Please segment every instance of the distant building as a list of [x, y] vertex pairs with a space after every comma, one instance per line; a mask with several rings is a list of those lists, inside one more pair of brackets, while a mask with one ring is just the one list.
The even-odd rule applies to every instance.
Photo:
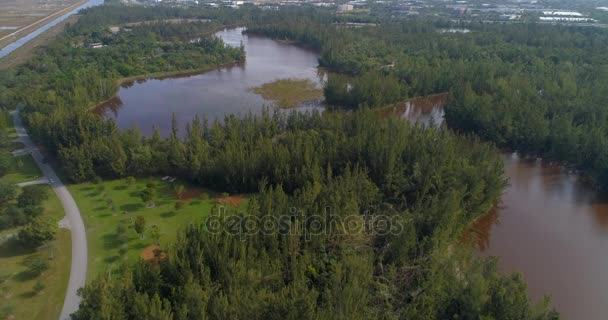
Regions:
[[337, 10], [338, 13], [342, 13], [349, 12], [353, 11], [353, 5], [348, 4], [344, 4], [342, 5], [338, 5]]
[[580, 17], [584, 16], [580, 13], [575, 11], [560, 11], [557, 10], [553, 11], [543, 11], [543, 15], [550, 16], [565, 16]]
[[539, 17], [540, 21], [544, 21], [563, 22], [596, 22], [596, 20], [591, 18], [581, 17]]
[[91, 48], [99, 48], [103, 47], [103, 44], [101, 43], [92, 43], [88, 46]]
[[513, 14], [501, 14], [500, 17], [501, 20], [517, 20], [521, 18], [521, 15]]
[[120, 32], [120, 27], [110, 27], [109, 29], [111, 33], [116, 34]]

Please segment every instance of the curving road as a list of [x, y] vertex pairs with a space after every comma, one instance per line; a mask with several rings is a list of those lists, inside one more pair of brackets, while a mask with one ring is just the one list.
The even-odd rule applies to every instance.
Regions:
[[80, 298], [77, 293], [78, 289], [84, 287], [86, 278], [87, 268], [87, 242], [84, 224], [79, 210], [73, 198], [67, 188], [61, 181], [51, 166], [46, 164], [43, 156], [37, 147], [32, 141], [23, 126], [19, 113], [19, 108], [13, 112], [13, 120], [16, 132], [18, 137], [17, 140], [23, 143], [26, 149], [30, 151], [33, 158], [39, 167], [63, 205], [66, 216], [61, 222], [61, 226], [69, 228], [71, 232], [72, 246], [72, 257], [69, 281], [67, 290], [63, 306], [61, 313], [60, 320], [69, 319], [71, 314], [77, 310], [80, 302]]

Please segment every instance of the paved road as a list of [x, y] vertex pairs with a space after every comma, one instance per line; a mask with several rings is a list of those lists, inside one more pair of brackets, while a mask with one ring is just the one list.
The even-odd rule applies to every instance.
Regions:
[[16, 184], [18, 187], [22, 187], [34, 185], [45, 184], [49, 184], [49, 181], [45, 178], [41, 178], [41, 179], [30, 181], [20, 183]]
[[60, 320], [69, 319], [69, 315], [77, 310], [80, 302], [80, 298], [77, 294], [77, 290], [85, 285], [87, 269], [87, 242], [84, 224], [79, 210], [73, 198], [68, 190], [56, 174], [52, 167], [45, 163], [44, 158], [36, 146], [31, 140], [22, 124], [19, 114], [19, 109], [13, 113], [14, 125], [18, 136], [18, 140], [24, 144], [26, 149], [30, 150], [33, 158], [39, 167], [63, 205], [66, 216], [64, 219], [68, 223], [61, 224], [70, 226], [72, 242], [72, 258], [69, 282], [63, 306], [61, 313]]
[[30, 154], [32, 150], [26, 149], [21, 149], [13, 151], [12, 150], [12, 154], [14, 157], [18, 157]]

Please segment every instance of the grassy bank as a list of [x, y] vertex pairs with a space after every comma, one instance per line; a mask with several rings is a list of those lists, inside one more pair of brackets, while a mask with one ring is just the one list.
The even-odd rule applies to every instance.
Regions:
[[[131, 183], [126, 179], [73, 185], [69, 188], [77, 203], [82, 214], [86, 226], [89, 252], [89, 279], [93, 279], [96, 275], [102, 272], [107, 272], [125, 261], [137, 261], [145, 248], [156, 243], [150, 231], [156, 226], [160, 231], [159, 243], [164, 250], [176, 238], [177, 230], [191, 223], [200, 223], [209, 213], [213, 204], [217, 199], [219, 195], [208, 190], [196, 189], [184, 183], [184, 190], [181, 195], [182, 200], [178, 200], [174, 186], [182, 183], [177, 182], [173, 183], [156, 178], [137, 180]], [[150, 181], [157, 184], [157, 197], [152, 208], [148, 208], [140, 197], [140, 193]], [[142, 239], [135, 231], [134, 223], [138, 215], [145, 218], [146, 230]], [[126, 228], [125, 241], [121, 241], [117, 231], [120, 225]], [[176, 210], [175, 203], [179, 201], [183, 202], [184, 207]]]
[[317, 87], [315, 83], [308, 79], [281, 79], [273, 82], [267, 83], [253, 89], [253, 92], [261, 95], [265, 99], [275, 101], [278, 106], [284, 108], [295, 107], [306, 102], [317, 100], [323, 98], [323, 90]]
[[[10, 315], [17, 319], [53, 320], [58, 319], [63, 303], [69, 277], [71, 257], [71, 239], [69, 230], [59, 230], [56, 239], [38, 250], [26, 250], [13, 238], [0, 242], [0, 294], [0, 319]], [[44, 204], [44, 214], [60, 220], [64, 215], [63, 209], [57, 197], [52, 192], [49, 187], [50, 198]], [[28, 271], [28, 265], [35, 260], [47, 261], [48, 267], [41, 275], [37, 276]], [[38, 281], [45, 287], [38, 292], [34, 288]], [[16, 233], [19, 229], [13, 229], [10, 233]]]

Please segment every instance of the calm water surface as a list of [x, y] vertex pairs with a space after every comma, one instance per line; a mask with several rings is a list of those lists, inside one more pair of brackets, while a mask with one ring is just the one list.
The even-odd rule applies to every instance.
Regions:
[[[516, 153], [504, 153], [503, 157], [505, 164], [505, 171], [511, 183], [504, 194], [501, 203], [489, 214], [478, 221], [472, 228], [476, 234], [478, 252], [484, 256], [498, 256], [500, 269], [505, 272], [517, 271], [522, 273], [528, 284], [529, 294], [537, 301], [547, 294], [551, 295], [553, 303], [564, 319], [608, 320], [608, 276], [603, 276], [608, 270], [608, 199], [601, 197], [576, 175], [559, 166], [547, 164], [539, 160], [522, 159]], [[411, 121], [416, 120], [427, 125], [430, 118], [436, 123], [442, 123], [444, 102], [437, 95], [428, 100], [421, 99], [394, 109], [393, 113]]]
[[[321, 86], [320, 77], [317, 70], [318, 54], [289, 44], [279, 42], [262, 37], [242, 35], [242, 28], [225, 30], [216, 34], [230, 46], [240, 46], [242, 42], [246, 51], [246, 61], [243, 65], [224, 68], [197, 75], [165, 79], [150, 79], [146, 81], [133, 83], [121, 88], [118, 93], [118, 98], [110, 102], [101, 112], [107, 117], [114, 119], [119, 127], [126, 128], [136, 124], [144, 134], [150, 134], [153, 126], [157, 126], [163, 135], [170, 131], [172, 114], [175, 113], [179, 123], [183, 125], [196, 115], [205, 116], [210, 120], [223, 117], [228, 114], [244, 115], [248, 113], [260, 113], [265, 105], [269, 106], [273, 102], [264, 100], [261, 96], [252, 92], [250, 89], [275, 80], [288, 78], [309, 79]], [[315, 108], [311, 106], [303, 109]]]

